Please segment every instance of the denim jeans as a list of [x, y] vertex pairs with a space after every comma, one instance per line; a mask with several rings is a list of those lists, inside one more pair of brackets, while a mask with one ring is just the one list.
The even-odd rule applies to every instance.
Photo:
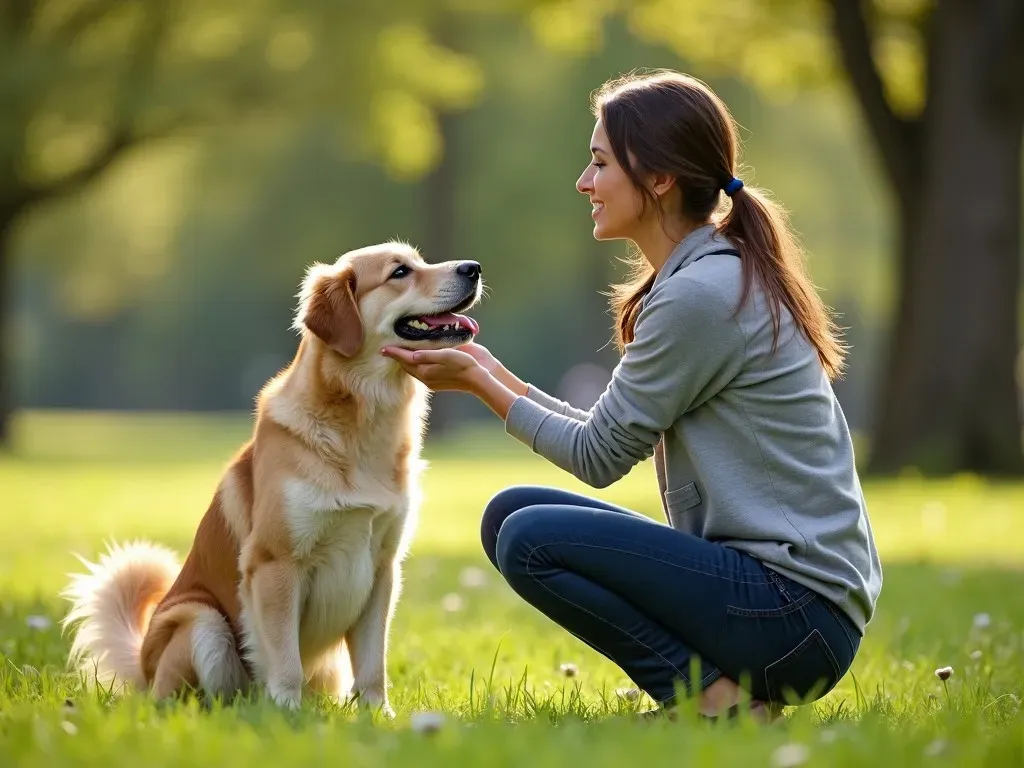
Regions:
[[[735, 549], [701, 539], [636, 513], [604, 502], [553, 488], [520, 485], [500, 492], [488, 503], [482, 519], [482, 543], [488, 557], [514, 591], [557, 624], [622, 668], [637, 686], [665, 708], [673, 705], [678, 688], [697, 695], [722, 675], [745, 686], [754, 699], [781, 704], [813, 701], [829, 692], [849, 669], [862, 639], [856, 627], [832, 602]], [[691, 679], [691, 666], [699, 670], [699, 679]]]

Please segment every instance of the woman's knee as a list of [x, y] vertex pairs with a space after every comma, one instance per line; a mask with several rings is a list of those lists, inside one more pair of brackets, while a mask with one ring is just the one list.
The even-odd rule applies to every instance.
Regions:
[[496, 538], [494, 552], [494, 561], [499, 570], [507, 579], [525, 570], [526, 563], [530, 553], [537, 545], [537, 540], [543, 538], [544, 534], [537, 529], [545, 517], [545, 512], [551, 510], [541, 505], [533, 505], [517, 509], [505, 518]]
[[499, 533], [508, 517], [526, 505], [530, 503], [527, 498], [530, 488], [525, 486], [514, 486], [502, 490], [492, 497], [485, 507], [481, 522], [481, 542], [485, 553], [494, 566], [500, 570], [496, 554]]

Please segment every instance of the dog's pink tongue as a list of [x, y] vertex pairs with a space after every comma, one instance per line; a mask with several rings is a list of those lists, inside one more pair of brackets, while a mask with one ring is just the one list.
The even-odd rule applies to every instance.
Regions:
[[473, 319], [465, 315], [450, 313], [444, 313], [444, 314], [425, 316], [420, 319], [424, 322], [432, 327], [437, 327], [445, 325], [453, 325], [457, 322], [463, 326], [470, 329], [474, 335], [479, 334], [479, 324]]

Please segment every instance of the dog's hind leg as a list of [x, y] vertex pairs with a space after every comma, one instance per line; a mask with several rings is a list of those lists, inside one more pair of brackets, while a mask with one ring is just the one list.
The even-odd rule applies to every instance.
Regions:
[[240, 658], [234, 635], [224, 616], [211, 606], [198, 607], [191, 627], [191, 658], [199, 686], [209, 698], [222, 697], [227, 700], [248, 687], [248, 675]]
[[192, 661], [191, 627], [187, 624], [176, 624], [170, 637], [159, 656], [152, 684], [152, 692], [157, 701], [180, 694], [186, 687], [196, 688], [198, 680]]

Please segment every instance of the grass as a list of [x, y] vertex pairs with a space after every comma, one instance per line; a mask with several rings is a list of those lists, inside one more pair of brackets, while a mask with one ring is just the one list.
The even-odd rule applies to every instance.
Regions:
[[[495, 425], [430, 448], [424, 508], [393, 629], [389, 666], [396, 721], [382, 722], [321, 700], [307, 700], [297, 714], [282, 713], [260, 698], [205, 710], [190, 700], [159, 708], [141, 695], [116, 700], [83, 684], [63, 668], [68, 642], [58, 629], [64, 606], [56, 594], [77, 564], [72, 552], [94, 557], [105, 540], [144, 536], [185, 551], [224, 462], [248, 429], [245, 418], [62, 414], [27, 415], [18, 424], [15, 452], [0, 459], [0, 766], [106, 765], [110, 764], [250, 766], [254, 764], [416, 765], [616, 765], [862, 765], [888, 758], [900, 764], [1020, 765], [1024, 759], [1024, 571], [1024, 484], [990, 484], [968, 476], [940, 482], [911, 477], [865, 485], [886, 573], [880, 607], [852, 670], [834, 691], [814, 705], [790, 711], [782, 726], [761, 729], [746, 721], [726, 730], [688, 721], [641, 725], [616, 716], [649, 702], [630, 702], [615, 693], [631, 683], [617, 668], [519, 601], [487, 564], [478, 545], [479, 513], [491, 494], [512, 483], [543, 483], [578, 489], [658, 516], [653, 468], [645, 464], [610, 489], [595, 492], [518, 446]], [[429, 736], [413, 728], [421, 712], [442, 713], [445, 724]], [[948, 664], [955, 672], [944, 686], [933, 671]], [[560, 671], [566, 662], [579, 669], [570, 679]]]

